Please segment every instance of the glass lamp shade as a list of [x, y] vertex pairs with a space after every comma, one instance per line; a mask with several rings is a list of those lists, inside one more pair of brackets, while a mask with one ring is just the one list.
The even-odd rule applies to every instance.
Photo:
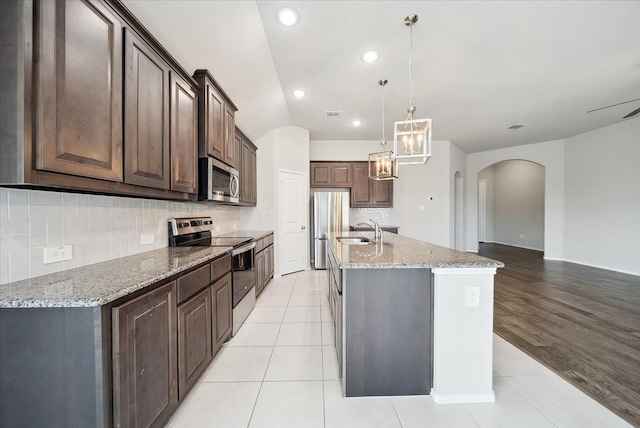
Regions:
[[424, 119], [416, 119], [394, 122], [394, 142], [393, 151], [395, 155], [397, 165], [415, 164], [425, 164], [431, 156], [431, 117]]
[[369, 153], [369, 178], [376, 180], [386, 180], [398, 178], [397, 171], [397, 166], [392, 151], [381, 151], [383, 152]]

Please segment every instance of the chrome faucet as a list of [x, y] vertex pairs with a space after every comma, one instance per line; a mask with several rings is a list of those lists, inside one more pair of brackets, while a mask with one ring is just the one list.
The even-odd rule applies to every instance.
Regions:
[[368, 220], [375, 226], [374, 229], [373, 227], [375, 240], [380, 241], [380, 242], [383, 241], [383, 231], [380, 227], [379, 224], [371, 219]]

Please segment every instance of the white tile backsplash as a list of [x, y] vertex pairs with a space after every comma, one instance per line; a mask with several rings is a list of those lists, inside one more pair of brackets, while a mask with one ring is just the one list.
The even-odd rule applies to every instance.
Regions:
[[[7, 188], [0, 188], [0, 284], [11, 282], [59, 271], [166, 247], [168, 243], [167, 218], [203, 215], [211, 216], [214, 221], [215, 235], [233, 231], [234, 223], [239, 228], [243, 227], [242, 216], [259, 218], [254, 227], [244, 227], [256, 229], [270, 229], [272, 223], [266, 224], [263, 217], [265, 213], [257, 208], [245, 208], [196, 203], [97, 195], [92, 195]], [[44, 247], [72, 245], [72, 260], [44, 265]], [[141, 234], [154, 234], [154, 244], [140, 245]], [[254, 217], [253, 211], [259, 212]]]

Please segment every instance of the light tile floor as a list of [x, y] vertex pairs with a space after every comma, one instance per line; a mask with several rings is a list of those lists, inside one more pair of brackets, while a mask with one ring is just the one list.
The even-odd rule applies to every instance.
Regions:
[[494, 335], [494, 387], [497, 402], [489, 404], [436, 405], [429, 396], [342, 398], [325, 282], [326, 272], [310, 270], [273, 279], [258, 299], [255, 308], [236, 336], [224, 346], [169, 422], [168, 427], [177, 428], [220, 427], [314, 428], [441, 427], [580, 427], [624, 427], [631, 426], [500, 337]]

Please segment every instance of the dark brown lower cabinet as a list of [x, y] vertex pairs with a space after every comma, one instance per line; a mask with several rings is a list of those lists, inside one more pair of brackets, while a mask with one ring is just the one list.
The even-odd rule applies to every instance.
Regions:
[[172, 281], [130, 301], [113, 308], [113, 379], [114, 425], [118, 427], [145, 427], [162, 426], [178, 404], [176, 325], [176, 282]]
[[273, 276], [274, 270], [274, 257], [273, 234], [271, 234], [258, 240], [256, 246], [257, 252], [255, 256], [256, 274], [256, 295], [259, 295], [264, 289]]
[[208, 287], [186, 302], [177, 307], [178, 325], [178, 360], [179, 398], [183, 399], [205, 370], [212, 356], [212, 337], [211, 332], [212, 318], [211, 294]]
[[231, 333], [232, 327], [232, 299], [231, 274], [229, 272], [212, 284], [211, 289], [213, 312], [212, 317], [213, 325], [212, 332], [213, 334], [212, 339], [213, 351], [212, 356], [217, 353]]
[[106, 428], [113, 427], [162, 427], [231, 333], [232, 313], [231, 269], [230, 255], [226, 254], [210, 262], [203, 263], [186, 272], [161, 281], [128, 297], [98, 307], [0, 308], [0, 427], [42, 427], [53, 428], [86, 427]]

